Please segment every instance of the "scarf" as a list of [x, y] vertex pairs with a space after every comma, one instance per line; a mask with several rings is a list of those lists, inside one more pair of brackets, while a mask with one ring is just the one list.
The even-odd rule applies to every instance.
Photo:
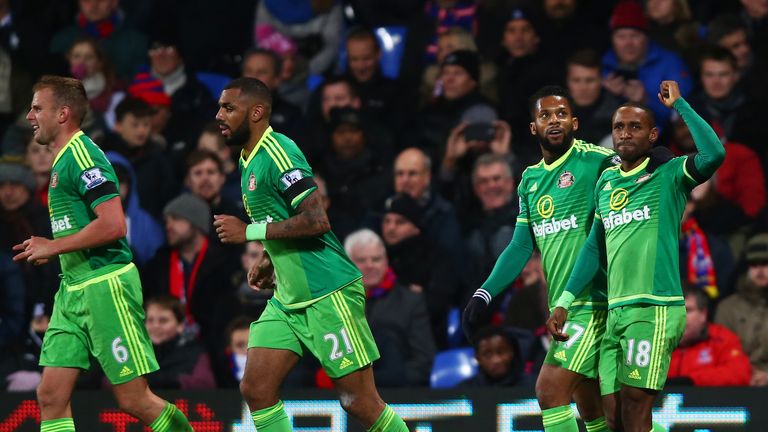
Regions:
[[170, 295], [180, 300], [185, 308], [186, 323], [190, 324], [194, 324], [194, 319], [191, 312], [190, 305], [194, 291], [198, 272], [202, 262], [205, 258], [209, 243], [207, 238], [205, 238], [198, 253], [195, 258], [188, 280], [185, 280], [184, 267], [177, 249], [171, 250], [169, 262], [169, 273]]
[[719, 295], [713, 263], [707, 239], [705, 234], [694, 218], [690, 217], [682, 224], [682, 239], [687, 251], [687, 278], [688, 282], [704, 290], [711, 299], [716, 299]]
[[391, 267], [388, 267], [384, 276], [380, 283], [376, 286], [371, 288], [366, 288], [366, 297], [370, 299], [374, 299], [379, 298], [387, 294], [392, 289], [394, 285], [396, 280], [396, 276], [394, 272]]
[[77, 15], [77, 24], [80, 29], [90, 36], [100, 40], [108, 38], [111, 36], [117, 26], [120, 22], [120, 15], [116, 12], [106, 19], [98, 22], [94, 22], [88, 21], [86, 17], [81, 13]]

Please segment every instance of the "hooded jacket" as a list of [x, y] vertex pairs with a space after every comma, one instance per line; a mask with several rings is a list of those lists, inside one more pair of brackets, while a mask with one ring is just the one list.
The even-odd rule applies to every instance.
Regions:
[[152, 258], [165, 241], [164, 231], [159, 223], [146, 211], [140, 207], [136, 174], [128, 160], [116, 152], [107, 152], [106, 156], [113, 165], [118, 165], [127, 171], [131, 177], [130, 190], [127, 197], [127, 201], [124, 205], [128, 229], [127, 240], [134, 253], [134, 261], [141, 266]]

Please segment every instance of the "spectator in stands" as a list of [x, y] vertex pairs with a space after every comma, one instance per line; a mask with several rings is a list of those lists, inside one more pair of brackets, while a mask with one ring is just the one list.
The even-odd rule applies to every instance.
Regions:
[[42, 205], [47, 207], [48, 203], [48, 187], [50, 183], [51, 170], [54, 156], [51, 150], [46, 146], [39, 144], [31, 137], [27, 141], [25, 155], [25, 160], [35, 177], [36, 183], [36, 187], [35, 196]]
[[76, 22], [60, 31], [51, 39], [50, 48], [51, 52], [63, 54], [72, 46], [74, 41], [79, 37], [88, 36], [96, 39], [115, 66], [117, 74], [128, 81], [140, 65], [146, 63], [148, 40], [144, 34], [130, 28], [125, 22], [123, 14], [119, 9], [119, 2], [115, 0], [79, 0], [79, 12], [76, 18]]
[[267, 283], [270, 286], [261, 286], [256, 289], [252, 283], [248, 279], [248, 275], [257, 263], [262, 263], [265, 259], [269, 261], [269, 257], [265, 255], [265, 251], [262, 243], [258, 241], [252, 241], [245, 244], [245, 249], [240, 258], [241, 267], [237, 273], [233, 277], [234, 284], [237, 288], [237, 295], [240, 309], [245, 314], [251, 316], [260, 316], [266, 306], [267, 301], [273, 296], [273, 280]]
[[502, 156], [489, 153], [479, 157], [475, 163], [472, 175], [472, 181], [475, 195], [481, 203], [482, 213], [470, 223], [471, 228], [465, 238], [467, 253], [470, 259], [470, 273], [469, 278], [472, 287], [480, 286], [485, 281], [499, 256], [509, 243], [512, 238], [516, 219], [519, 211], [515, 194], [515, 183], [512, 171], [506, 159]]
[[505, 159], [510, 166], [517, 163], [516, 155], [511, 152], [512, 138], [511, 127], [505, 121], [497, 119], [493, 111], [481, 106], [468, 109], [462, 117], [462, 122], [452, 130], [447, 140], [445, 153], [441, 164], [439, 176], [440, 192], [445, 198], [449, 199], [459, 212], [460, 221], [465, 224], [478, 215], [479, 204], [473, 191], [472, 174], [473, 167], [477, 159], [484, 154], [493, 154]]
[[300, 137], [304, 127], [303, 122], [303, 113], [301, 108], [283, 98], [278, 90], [281, 84], [281, 71], [282, 65], [280, 57], [273, 51], [262, 48], [254, 48], [249, 50], [243, 55], [242, 68], [242, 76], [259, 79], [272, 91], [272, 106], [270, 118], [270, 124], [274, 130], [291, 137]]
[[361, 99], [363, 109], [372, 115], [383, 119], [384, 122], [396, 130], [400, 130], [405, 120], [406, 113], [414, 108], [397, 103], [407, 98], [400, 86], [393, 80], [383, 76], [380, 64], [381, 58], [381, 50], [375, 34], [369, 29], [362, 27], [354, 27], [347, 34], [346, 40], [347, 70], [347, 78], [354, 84]]
[[[215, 153], [205, 150], [194, 150], [187, 158], [187, 166], [184, 184], [192, 194], [204, 200], [209, 205], [211, 216], [224, 214], [237, 216], [244, 220], [245, 215], [242, 205], [242, 200], [231, 201], [221, 193], [226, 180], [223, 164]], [[209, 238], [220, 244], [218, 237], [212, 229]]]
[[121, 86], [103, 49], [93, 37], [82, 37], [75, 40], [67, 52], [67, 59], [69, 63], [69, 71], [73, 77], [80, 80], [84, 85], [91, 109], [103, 117], [115, 104], [114, 100], [117, 92], [121, 90]]
[[525, 365], [518, 342], [514, 336], [500, 327], [487, 327], [476, 334], [474, 341], [475, 357], [478, 363], [478, 374], [461, 382], [459, 387], [510, 387], [521, 383], [523, 376]]
[[728, 328], [737, 334], [745, 353], [749, 356], [752, 367], [752, 373], [750, 381], [750, 386], [768, 386], [768, 333], [765, 329], [765, 317], [768, 312], [768, 233], [754, 235], [747, 243], [745, 254], [746, 261], [748, 268], [745, 275], [741, 275], [737, 283], [737, 292], [726, 298], [718, 306], [715, 318], [715, 322]]
[[373, 335], [381, 354], [381, 359], [376, 362], [374, 369], [377, 384], [386, 387], [400, 387], [427, 386], [429, 379], [430, 371], [436, 349], [429, 322], [425, 301], [421, 294], [415, 293], [399, 281], [396, 275], [389, 265], [384, 244], [379, 236], [371, 230], [363, 229], [354, 232], [348, 236], [344, 243], [346, 252], [361, 272], [366, 293], [366, 314]]
[[567, 60], [566, 81], [568, 90], [574, 100], [574, 117], [579, 118], [579, 126], [575, 136], [585, 141], [610, 148], [614, 148], [610, 137], [612, 115], [625, 99], [608, 92], [603, 86], [603, 79], [600, 71], [601, 67], [601, 61], [597, 52], [588, 49], [576, 52]]
[[[458, 252], [455, 245], [460, 244], [461, 238], [461, 226], [454, 206], [444, 198], [431, 187], [432, 173], [432, 163], [430, 157], [423, 151], [417, 148], [409, 148], [402, 151], [397, 157], [394, 164], [394, 189], [396, 193], [407, 194], [416, 201], [422, 209], [424, 217], [421, 222], [424, 228], [424, 235], [444, 251], [451, 251]], [[456, 254], [457, 263], [461, 254]]]
[[249, 334], [251, 323], [255, 320], [247, 316], [238, 316], [228, 323], [226, 330], [226, 336], [227, 342], [226, 355], [229, 360], [229, 364], [231, 373], [232, 380], [223, 382], [219, 381], [219, 385], [225, 387], [237, 387], [237, 385], [243, 378], [247, 356]]
[[168, 389], [195, 390], [211, 389], [216, 387], [208, 356], [201, 345], [196, 341], [183, 336], [184, 308], [177, 298], [166, 296], [159, 296], [147, 300], [145, 306], [146, 314], [145, 325], [154, 349], [160, 370], [148, 375], [147, 380], [149, 384], [155, 388]]
[[277, 31], [269, 24], [256, 25], [255, 35], [258, 48], [265, 49], [275, 52], [281, 60], [280, 77], [281, 83], [277, 91], [285, 100], [305, 110], [310, 96], [310, 92], [307, 80], [309, 73], [307, 61], [299, 53], [295, 42], [283, 34]]
[[722, 47], [728, 49], [737, 60], [738, 68], [743, 77], [747, 76], [754, 61], [754, 56], [751, 44], [748, 38], [746, 25], [738, 14], [723, 14], [712, 20], [709, 24], [707, 36], [708, 42], [713, 45], [717, 45]]
[[161, 213], [163, 206], [178, 192], [178, 185], [172, 166], [164, 155], [160, 144], [151, 138], [151, 118], [153, 114], [152, 107], [143, 100], [129, 97], [122, 100], [115, 109], [116, 120], [114, 133], [109, 135], [103, 146], [105, 150], [117, 152], [129, 161], [136, 174], [137, 190], [140, 201], [140, 205], [154, 217], [158, 217]]
[[541, 13], [537, 15], [536, 24], [537, 32], [540, 38], [540, 49], [543, 55], [556, 58], [558, 62], [562, 62], [579, 49], [593, 49], [601, 52], [608, 47], [609, 35], [606, 26], [608, 12], [604, 10], [605, 1], [553, 0], [545, 0], [537, 3], [541, 3]]
[[166, 94], [161, 81], [153, 77], [147, 72], [140, 72], [135, 76], [133, 81], [127, 90], [127, 96], [139, 99], [150, 105], [152, 109], [152, 113], [150, 125], [151, 139], [161, 145], [164, 150], [168, 147], [168, 140], [166, 136], [166, 130], [171, 113], [170, 109], [171, 103], [170, 97]]
[[167, 245], [160, 249], [141, 274], [146, 297], [170, 295], [180, 300], [185, 309], [185, 335], [199, 335], [210, 356], [217, 376], [226, 368], [223, 357], [224, 342], [221, 337], [229, 317], [228, 313], [236, 304], [234, 289], [230, 282], [237, 265], [236, 261], [217, 243], [208, 240], [212, 225], [209, 206], [205, 201], [191, 194], [182, 194], [167, 204], [164, 210]]
[[321, 165], [330, 148], [331, 124], [331, 109], [348, 107], [362, 111], [363, 128], [367, 133], [369, 149], [389, 161], [395, 149], [394, 135], [392, 130], [385, 124], [364, 112], [362, 102], [353, 84], [347, 79], [343, 77], [331, 77], [326, 80], [318, 91], [319, 101], [319, 112], [310, 113], [309, 133], [305, 143], [298, 143], [313, 166]]
[[[0, 354], [0, 388], [10, 391], [30, 392], [35, 390], [41, 381], [43, 367], [39, 365], [39, 361], [44, 333], [49, 327], [52, 304], [45, 305], [40, 303], [34, 306], [26, 328], [24, 329], [18, 348], [8, 350], [4, 349]], [[5, 275], [11, 282], [14, 277], [10, 275]]]
[[687, 0], [650, 0], [645, 3], [645, 11], [649, 21], [648, 30], [648, 36], [663, 48], [678, 53], [683, 53], [698, 41], [698, 25], [692, 19], [691, 11]]
[[[478, 52], [478, 47], [472, 33], [460, 27], [450, 27], [438, 36], [437, 45], [436, 63], [428, 65], [423, 73], [420, 91], [421, 97], [421, 105], [425, 106], [443, 94], [444, 85], [440, 77], [440, 66], [448, 55], [455, 51], [464, 50]], [[479, 87], [481, 94], [489, 100], [494, 102], [498, 102], [497, 71], [495, 63], [481, 60], [480, 67], [480, 78]]]
[[223, 198], [232, 202], [239, 203], [242, 199], [241, 192], [240, 175], [237, 162], [241, 154], [235, 152], [231, 147], [227, 145], [219, 127], [218, 122], [212, 121], [205, 126], [198, 139], [197, 145], [197, 149], [211, 152], [216, 154], [221, 162], [224, 174], [226, 179], [221, 191]]
[[712, 126], [723, 141], [734, 141], [742, 143], [759, 152], [760, 157], [765, 161], [767, 155], [762, 134], [753, 126], [760, 121], [759, 106], [759, 101], [745, 91], [740, 85], [740, 75], [736, 59], [727, 49], [720, 47], [711, 47], [700, 56], [702, 89], [691, 98], [691, 104]]
[[[5, 157], [0, 160], [0, 245], [6, 251], [11, 251], [12, 246], [20, 243], [32, 236], [38, 236], [51, 238], [51, 226], [47, 208], [41, 205], [34, 197], [36, 182], [34, 175], [19, 159]], [[35, 266], [30, 263], [24, 262], [16, 264], [21, 268], [26, 288], [25, 296], [26, 300], [25, 312], [29, 313], [35, 303], [52, 304], [54, 296], [59, 286], [59, 277], [60, 269], [58, 260], [42, 266]], [[52, 178], [57, 178], [55, 173]]]
[[116, 152], [107, 152], [106, 156], [114, 168], [119, 184], [119, 191], [128, 229], [126, 238], [134, 256], [134, 262], [141, 267], [153, 258], [158, 249], [164, 245], [165, 239], [164, 231], [160, 224], [146, 210], [141, 208], [136, 173], [128, 160]]
[[434, 29], [429, 36], [426, 55], [429, 61], [434, 60], [437, 52], [437, 40], [439, 36], [449, 28], [458, 27], [470, 32], [474, 32], [476, 21], [476, 6], [474, 1], [468, 0], [429, 0], [426, 4], [424, 9], [429, 25], [429, 29]]
[[698, 287], [688, 286], [685, 291], [686, 322], [684, 332], [677, 348], [672, 354], [667, 380], [677, 384], [691, 384], [697, 386], [745, 386], [749, 384], [751, 375], [751, 368], [749, 359], [743, 351], [737, 335], [724, 326], [708, 322], [709, 299], [706, 293]]
[[768, 39], [768, 6], [764, 1], [754, 0], [741, 0], [741, 16], [747, 28], [750, 39], [753, 43], [757, 51], [761, 51], [768, 47], [768, 42], [765, 41]]
[[634, 0], [623, 0], [615, 6], [610, 22], [612, 47], [603, 57], [604, 86], [612, 93], [630, 101], [647, 104], [653, 111], [660, 126], [667, 126], [671, 112], [656, 97], [661, 80], [674, 80], [678, 82], [683, 96], [687, 96], [692, 88], [692, 82], [684, 63], [678, 55], [661, 47], [648, 38], [648, 23], [640, 3]]
[[171, 114], [164, 132], [168, 145], [168, 149], [178, 164], [183, 162], [185, 155], [194, 148], [202, 128], [214, 117], [216, 109], [216, 103], [209, 91], [196, 77], [194, 73], [185, 66], [184, 60], [178, 48], [178, 43], [171, 37], [159, 36], [153, 41], [149, 51], [149, 71], [152, 77], [162, 81], [164, 91], [171, 99], [170, 110]]
[[445, 57], [441, 65], [439, 78], [443, 84], [443, 93], [426, 108], [421, 115], [421, 128], [419, 134], [413, 134], [412, 139], [419, 140], [411, 143], [428, 151], [431, 157], [441, 160], [446, 150], [445, 145], [452, 129], [460, 123], [463, 115], [469, 109], [476, 106], [482, 106], [495, 113], [495, 110], [479, 92], [478, 84], [480, 80], [479, 58], [476, 52], [465, 50], [457, 50]]
[[336, 59], [341, 39], [343, 23], [342, 4], [335, 2], [316, 2], [307, 0], [287, 3], [280, 0], [266, 0], [258, 3], [255, 26], [257, 33], [260, 26], [268, 25], [278, 32], [294, 40], [301, 55], [309, 60], [309, 70], [312, 74], [321, 75], [329, 70]]
[[423, 209], [410, 195], [397, 194], [387, 200], [386, 210], [381, 229], [386, 248], [389, 263], [401, 282], [415, 292], [424, 294], [434, 336], [439, 348], [446, 346], [447, 330], [447, 316], [450, 306], [458, 303], [457, 298], [462, 289], [462, 282], [457, 275], [456, 266], [452, 258], [440, 249], [436, 248], [433, 244], [423, 233]]
[[333, 204], [333, 210], [329, 215], [335, 234], [341, 239], [362, 225], [365, 217], [378, 209], [387, 197], [389, 192], [388, 186], [389, 178], [388, 168], [390, 164], [388, 160], [368, 147], [368, 137], [364, 130], [360, 111], [347, 107], [331, 109], [331, 152], [327, 154], [320, 169], [326, 182], [328, 197]]
[[[714, 200], [703, 204], [707, 204], [705, 208], [711, 210], [715, 208], [722, 215], [714, 225], [725, 223], [721, 227], [737, 228], [734, 224], [741, 225], [745, 223], [744, 217], [737, 214], [723, 214], [727, 209], [723, 206], [722, 200], [726, 200], [731, 206], [736, 206], [741, 214], [754, 219], [765, 206], [766, 202], [765, 179], [764, 172], [757, 154], [750, 148], [740, 143], [729, 140], [724, 143], [726, 151], [726, 159], [717, 171], [716, 175], [712, 180], [714, 187], [712, 191]], [[692, 154], [696, 152], [691, 134], [681, 118], [675, 117], [672, 127], [673, 135], [671, 148], [676, 155]], [[710, 214], [710, 219], [716, 215]]]

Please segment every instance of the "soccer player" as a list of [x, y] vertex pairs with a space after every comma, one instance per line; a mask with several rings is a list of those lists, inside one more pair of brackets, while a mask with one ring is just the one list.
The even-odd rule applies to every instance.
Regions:
[[664, 105], [677, 111], [691, 131], [698, 153], [692, 156], [677, 157], [661, 165], [651, 173], [647, 172], [649, 151], [659, 136], [652, 112], [645, 106], [628, 103], [616, 110], [612, 122], [612, 135], [614, 146], [621, 159], [621, 165], [605, 170], [594, 189], [595, 219], [586, 243], [580, 252], [572, 274], [547, 324], [548, 329], [557, 340], [568, 341], [573, 337], [563, 332], [577, 299], [599, 270], [601, 259], [607, 259], [608, 291], [608, 315], [606, 331], [601, 349], [599, 370], [601, 389], [604, 395], [609, 394], [617, 401], [615, 410], [608, 415], [615, 430], [646, 432], [652, 429], [651, 411], [657, 394], [664, 386], [672, 353], [682, 336], [685, 325], [685, 309], [679, 274], [678, 241], [681, 218], [689, 192], [697, 185], [707, 180], [724, 160], [725, 150], [715, 132], [688, 104], [680, 95], [678, 84], [673, 81], [662, 81], [658, 98]]
[[[240, 389], [251, 410], [254, 423], [259, 432], [291, 432], [291, 423], [278, 396], [278, 387], [306, 349], [316, 357], [333, 381], [343, 408], [373, 432], [407, 432], [407, 426], [380, 397], [375, 387], [371, 364], [379, 354], [365, 318], [365, 296], [361, 274], [348, 257], [332, 231], [310, 168], [298, 146], [289, 138], [273, 131], [269, 124], [271, 92], [261, 81], [251, 78], [239, 78], [229, 83], [222, 92], [216, 117], [222, 132], [230, 144], [243, 146], [240, 162], [243, 200], [246, 211], [252, 223], [247, 225], [234, 216], [216, 214], [214, 224], [223, 243], [237, 243], [258, 240], [262, 242], [272, 261], [276, 280], [275, 294], [258, 320], [251, 325], [245, 373]], [[263, 279], [257, 263], [249, 273], [249, 282]]]
[[[567, 91], [557, 86], [545, 86], [531, 97], [531, 133], [538, 138], [543, 158], [538, 164], [530, 166], [524, 171], [518, 190], [520, 210], [512, 240], [500, 256], [488, 279], [474, 294], [464, 313], [464, 328], [470, 339], [479, 319], [493, 298], [508, 287], [517, 277], [532, 254], [534, 243], [542, 253], [542, 262], [549, 288], [548, 296], [550, 310], [563, 290], [578, 252], [586, 240], [594, 213], [594, 203], [589, 198], [602, 171], [614, 164], [615, 154], [609, 150], [575, 139], [572, 134], [578, 129], [578, 119], [572, 115], [573, 104]], [[550, 347], [536, 384], [536, 393], [542, 412], [546, 432], [579, 431], [570, 403], [573, 396], [589, 431], [606, 431], [597, 378], [598, 347], [604, 331], [607, 304], [604, 274], [599, 274], [590, 285], [575, 303], [572, 323], [564, 331], [573, 337], [567, 343], [554, 342]]]
[[95, 358], [114, 387], [113, 391], [121, 409], [138, 418], [156, 432], [193, 431], [187, 419], [176, 407], [152, 393], [143, 376], [158, 369], [151, 342], [145, 329], [140, 280], [126, 238], [126, 223], [120, 199], [115, 172], [101, 150], [79, 128], [88, 108], [88, 102], [82, 82], [71, 78], [44, 76], [34, 87], [31, 108], [26, 118], [31, 123], [36, 143], [48, 146], [55, 155], [49, 187], [49, 211], [54, 239], [32, 237], [12, 248], [19, 252], [13, 259], [40, 265], [59, 255], [63, 276], [55, 300], [50, 324], [44, 338], [40, 361], [44, 369], [37, 393], [42, 419], [41, 432], [75, 432], [70, 403], [71, 395], [80, 371], [89, 369], [91, 357]]

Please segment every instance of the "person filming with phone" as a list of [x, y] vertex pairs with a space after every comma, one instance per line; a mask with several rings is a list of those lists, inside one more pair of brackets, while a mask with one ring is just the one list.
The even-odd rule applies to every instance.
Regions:
[[635, 0], [621, 0], [614, 9], [610, 21], [612, 48], [603, 57], [604, 87], [612, 94], [631, 102], [646, 104], [651, 108], [660, 126], [667, 126], [672, 111], [667, 108], [655, 97], [661, 80], [673, 80], [678, 81], [682, 96], [687, 96], [692, 88], [692, 81], [682, 59], [676, 54], [662, 48], [649, 38], [648, 31], [648, 23], [641, 4]]

